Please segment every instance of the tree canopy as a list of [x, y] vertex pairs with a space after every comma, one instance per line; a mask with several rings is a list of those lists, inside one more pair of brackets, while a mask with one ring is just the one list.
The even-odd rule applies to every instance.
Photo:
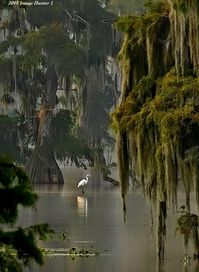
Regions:
[[[24, 116], [25, 120], [20, 126], [21, 130], [19, 147], [24, 151], [28, 149], [28, 145], [37, 143], [37, 133], [41, 131], [38, 121], [41, 116], [41, 109], [50, 109], [55, 120], [62, 115], [56, 114], [58, 103], [64, 109], [69, 111], [73, 124], [69, 127], [66, 123], [62, 128], [62, 134], [68, 135], [61, 145], [71, 146], [69, 153], [65, 148], [57, 148], [56, 153], [59, 158], [64, 158], [70, 154], [76, 155], [76, 162], [80, 154], [75, 146], [86, 152], [88, 158], [89, 143], [96, 140], [96, 128], [102, 137], [106, 137], [109, 119], [108, 110], [114, 102], [118, 90], [114, 90], [115, 74], [112, 79], [107, 68], [108, 57], [115, 53], [114, 46], [114, 28], [113, 23], [115, 16], [106, 10], [98, 0], [70, 1], [59, 1], [54, 2], [53, 6], [43, 7], [27, 7], [11, 6], [7, 11], [8, 15], [2, 21], [1, 29], [8, 32], [0, 45], [1, 58], [0, 67], [3, 75], [0, 79], [4, 92], [11, 94], [14, 90], [19, 94], [21, 101], [21, 106], [18, 113]], [[92, 116], [97, 114], [88, 104], [89, 97], [93, 105], [97, 105], [98, 110], [103, 110], [102, 118], [97, 118], [96, 122], [92, 123]], [[63, 92], [59, 101], [56, 93], [60, 88]], [[55, 133], [50, 136], [54, 138], [53, 142], [59, 141]], [[47, 80], [50, 71], [51, 79], [54, 78], [54, 83]], [[83, 136], [89, 126], [89, 137]], [[66, 141], [73, 142], [72, 146], [68, 145]], [[78, 143], [78, 138], [84, 138]], [[50, 98], [54, 97], [49, 105]], [[58, 150], [63, 153], [58, 155]], [[75, 141], [71, 141], [74, 136]], [[71, 148], [75, 147], [73, 152]]]

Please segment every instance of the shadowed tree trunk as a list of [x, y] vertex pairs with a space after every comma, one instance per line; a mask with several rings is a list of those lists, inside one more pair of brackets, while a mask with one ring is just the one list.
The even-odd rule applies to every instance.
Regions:
[[52, 141], [52, 128], [53, 114], [53, 110], [56, 104], [57, 77], [54, 68], [52, 64], [48, 64], [46, 75], [46, 90], [44, 96], [43, 102], [40, 110], [38, 114], [38, 119], [37, 140], [35, 148], [28, 161], [26, 165], [26, 169], [31, 179], [32, 183], [65, 183], [60, 169], [57, 163], [53, 152]]
[[165, 271], [164, 267], [165, 255], [165, 249], [166, 231], [166, 225], [167, 211], [166, 200], [164, 200], [158, 202], [158, 209], [157, 228], [157, 253], [156, 268], [156, 272], [163, 272]]

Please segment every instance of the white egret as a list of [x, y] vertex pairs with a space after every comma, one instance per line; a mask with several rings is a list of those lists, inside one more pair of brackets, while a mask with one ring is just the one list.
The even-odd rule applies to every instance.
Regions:
[[[80, 186], [84, 187], [88, 182], [88, 177], [92, 175], [88, 174], [86, 174], [86, 175], [85, 179], [80, 180], [77, 186], [79, 189]], [[84, 193], [84, 191], [82, 188], [82, 193]]]

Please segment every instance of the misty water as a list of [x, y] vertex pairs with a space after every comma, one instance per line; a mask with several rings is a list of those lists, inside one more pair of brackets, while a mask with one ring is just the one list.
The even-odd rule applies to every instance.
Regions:
[[[47, 222], [57, 233], [63, 233], [67, 231], [68, 237], [64, 242], [59, 240], [48, 242], [47, 246], [51, 248], [64, 248], [69, 250], [72, 246], [78, 249], [84, 248], [86, 250], [95, 250], [100, 253], [98, 256], [82, 257], [77, 257], [73, 260], [71, 256], [55, 256], [45, 257], [45, 263], [43, 267], [35, 266], [25, 271], [62, 272], [63, 271], [82, 272], [94, 271], [107, 272], [131, 271], [140, 272], [152, 272], [156, 271], [156, 253], [155, 230], [155, 223], [151, 219], [151, 211], [149, 202], [145, 200], [141, 192], [130, 190], [127, 196], [127, 209], [126, 222], [123, 221], [122, 203], [120, 189], [103, 182], [93, 173], [84, 195], [78, 190], [76, 186], [79, 180], [85, 175], [85, 171], [70, 167], [63, 169], [65, 181], [65, 185], [62, 188], [55, 185], [42, 185], [36, 188], [39, 198], [36, 206], [36, 210], [25, 209], [20, 211], [20, 215], [19, 224], [26, 225], [32, 225]], [[185, 254], [182, 237], [175, 236], [176, 220], [175, 212], [168, 211], [166, 250], [165, 271], [198, 271], [197, 263], [192, 260], [185, 265], [183, 259]], [[182, 194], [179, 194], [179, 200], [183, 205], [184, 199]]]

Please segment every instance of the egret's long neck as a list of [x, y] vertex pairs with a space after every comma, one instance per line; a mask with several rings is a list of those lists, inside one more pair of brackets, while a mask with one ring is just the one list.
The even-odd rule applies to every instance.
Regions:
[[86, 178], [87, 182], [88, 181], [88, 177], [89, 175], [87, 173]]

